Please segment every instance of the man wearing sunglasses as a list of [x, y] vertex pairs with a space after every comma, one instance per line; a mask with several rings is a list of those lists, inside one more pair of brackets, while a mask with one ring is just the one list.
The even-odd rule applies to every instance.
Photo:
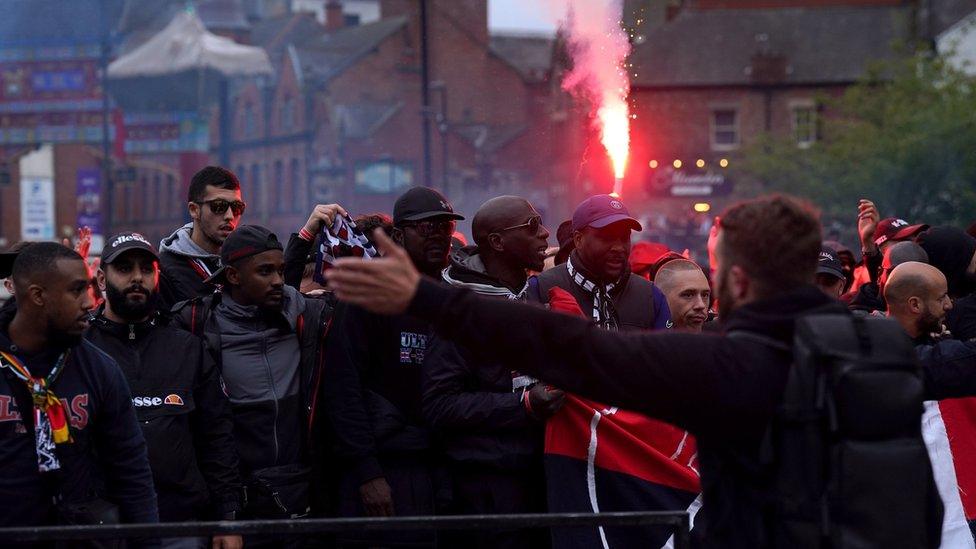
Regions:
[[[386, 317], [368, 312], [360, 308], [339, 305], [326, 346], [326, 364], [330, 365], [330, 381], [325, 384], [323, 402], [333, 423], [341, 467], [339, 513], [343, 516], [427, 515], [433, 512], [435, 492], [431, 463], [429, 436], [422, 416], [420, 376], [428, 346], [429, 324], [406, 315]], [[456, 221], [463, 219], [444, 196], [429, 187], [414, 187], [400, 196], [394, 206], [392, 236], [406, 251], [416, 269], [430, 278], [440, 279], [441, 271], [446, 267]], [[397, 533], [396, 540], [407, 541], [408, 533]], [[420, 542], [429, 539], [409, 539]]]
[[[431, 339], [422, 374], [424, 416], [431, 428], [443, 443], [453, 488], [453, 511], [462, 514], [513, 514], [546, 512], [546, 494], [542, 464], [545, 421], [563, 405], [564, 393], [530, 377], [518, 374], [504, 361], [482, 359], [478, 353], [435, 336]], [[499, 299], [525, 301], [528, 272], [543, 270], [549, 232], [542, 222], [542, 217], [526, 199], [514, 196], [500, 196], [483, 204], [473, 218], [472, 231], [475, 244], [452, 256], [451, 266], [441, 273], [445, 283]], [[474, 548], [535, 548], [548, 546], [548, 531], [536, 530], [483, 532], [459, 532], [458, 546], [465, 541]]]
[[212, 293], [215, 289], [213, 284], [206, 282], [221, 266], [219, 252], [224, 241], [238, 225], [246, 207], [241, 196], [239, 180], [230, 170], [216, 166], [207, 166], [193, 175], [188, 192], [188, 210], [192, 221], [176, 230], [172, 235], [162, 240], [160, 247], [160, 260], [161, 272], [160, 287], [162, 307], [166, 309], [179, 302]]

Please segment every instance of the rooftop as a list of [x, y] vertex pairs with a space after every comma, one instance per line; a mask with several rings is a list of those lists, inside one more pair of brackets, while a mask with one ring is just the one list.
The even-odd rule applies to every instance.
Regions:
[[894, 55], [894, 46], [909, 39], [912, 13], [908, 7], [877, 7], [873, 8], [800, 8], [778, 9], [683, 11], [673, 20], [651, 31], [642, 44], [635, 46], [631, 58], [634, 69], [632, 84], [637, 87], [752, 85], [760, 75], [753, 73], [755, 58], [762, 57], [775, 63], [764, 66], [775, 70], [776, 60], [780, 61], [780, 84], [847, 83], [858, 80], [872, 61], [890, 58]]
[[498, 32], [490, 36], [490, 51], [517, 70], [524, 80], [531, 82], [540, 82], [546, 79], [549, 74], [552, 64], [553, 45], [555, 41], [554, 36], [524, 33]]

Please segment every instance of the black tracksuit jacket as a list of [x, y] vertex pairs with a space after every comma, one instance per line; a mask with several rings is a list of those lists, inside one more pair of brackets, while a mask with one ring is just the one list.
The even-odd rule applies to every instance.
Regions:
[[[530, 416], [522, 403], [522, 390], [513, 391], [513, 370], [506, 361], [485, 360], [477, 353], [444, 339], [432, 337], [421, 374], [424, 417], [442, 445], [446, 456], [454, 463], [491, 469], [502, 472], [525, 471], [541, 466], [544, 436], [544, 423]], [[501, 282], [482, 272], [475, 271], [454, 259], [450, 268], [450, 277], [461, 282], [503, 287]]]
[[[774, 476], [760, 458], [761, 443], [768, 425], [781, 402], [793, 354], [744, 338], [732, 338], [709, 334], [653, 333], [630, 334], [605, 331], [582, 318], [556, 314], [525, 305], [484, 298], [423, 279], [407, 313], [430, 322], [437, 333], [479, 354], [485, 360], [502, 360], [516, 369], [583, 396], [650, 415], [688, 430], [697, 437], [706, 509], [696, 520], [695, 536], [702, 545], [710, 547], [778, 547], [778, 526], [767, 504]], [[749, 331], [792, 345], [795, 318], [810, 313], [846, 313], [846, 307], [812, 287], [804, 287], [777, 297], [741, 306], [725, 319], [725, 332]], [[937, 518], [941, 526], [941, 509], [928, 515]], [[932, 394], [932, 378], [927, 376], [927, 387]]]
[[[125, 377], [113, 359], [89, 342], [84, 340], [71, 349], [62, 373], [52, 386], [52, 390], [65, 402], [73, 442], [58, 445], [56, 451], [61, 464], [58, 488], [66, 503], [73, 504], [101, 498], [117, 505], [123, 523], [150, 523], [158, 521], [157, 505], [144, 437], [138, 425]], [[38, 471], [32, 421], [25, 427], [20, 403], [29, 404], [30, 396], [25, 385], [15, 378], [12, 383], [6, 375], [0, 375], [0, 515], [0, 526], [23, 526], [51, 524], [53, 515], [50, 496]], [[8, 307], [0, 311], [0, 349], [11, 352], [25, 360], [33, 376], [47, 375], [60, 353], [60, 349], [51, 349], [31, 357], [24, 357], [8, 338], [8, 326], [14, 315], [15, 307]]]
[[161, 318], [135, 324], [119, 324], [99, 315], [86, 333], [86, 338], [108, 354], [119, 364], [129, 384], [137, 417], [146, 441], [158, 499], [160, 519], [165, 522], [221, 519], [239, 510], [241, 493], [237, 455], [232, 432], [233, 425], [228, 402], [221, 387], [219, 374], [201, 339], [185, 331], [169, 325]]
[[334, 432], [336, 455], [342, 463], [361, 483], [384, 475], [378, 456], [385, 454], [412, 454], [429, 450], [429, 439], [422, 412], [421, 369], [428, 347], [429, 324], [409, 316], [386, 317], [373, 314], [357, 307], [340, 303], [336, 310], [335, 321], [326, 343], [326, 365], [323, 401]]

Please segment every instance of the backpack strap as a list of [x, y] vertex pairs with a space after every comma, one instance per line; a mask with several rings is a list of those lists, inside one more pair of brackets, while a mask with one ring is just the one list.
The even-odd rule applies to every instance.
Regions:
[[754, 332], [742, 330], [737, 330], [725, 334], [729, 338], [752, 341], [777, 350], [785, 352], [792, 352], [792, 347], [784, 342], [768, 336]]

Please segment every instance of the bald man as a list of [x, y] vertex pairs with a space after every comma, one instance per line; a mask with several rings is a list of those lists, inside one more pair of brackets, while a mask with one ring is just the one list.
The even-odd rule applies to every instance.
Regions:
[[952, 309], [952, 302], [948, 295], [947, 279], [937, 268], [920, 262], [908, 262], [895, 267], [888, 276], [883, 295], [888, 305], [888, 316], [898, 321], [909, 336], [917, 343], [933, 335], [942, 332], [942, 324], [948, 311]]
[[[422, 372], [423, 410], [427, 423], [443, 443], [452, 479], [455, 511], [463, 514], [534, 513], [546, 511], [542, 466], [544, 421], [560, 408], [564, 399], [564, 393], [513, 371], [507, 362], [485, 360], [478, 354], [435, 336], [431, 341]], [[528, 271], [541, 271], [545, 259], [549, 234], [539, 214], [527, 200], [514, 196], [501, 196], [483, 203], [472, 220], [472, 233], [475, 244], [454, 255], [450, 265], [443, 273], [443, 280], [452, 286], [470, 289], [479, 294], [507, 300], [525, 300]], [[464, 532], [450, 546], [465, 544], [474, 548], [523, 548], [544, 547], [549, 543], [545, 530], [482, 533]]]
[[852, 310], [869, 312], [883, 311], [887, 308], [883, 297], [884, 287], [890, 274], [894, 268], [904, 263], [913, 262], [928, 263], [928, 255], [920, 245], [914, 242], [906, 241], [892, 243], [883, 250], [883, 255], [877, 281], [863, 284], [851, 301], [850, 306]]
[[659, 269], [653, 282], [664, 294], [667, 300], [675, 330], [693, 333], [700, 333], [706, 321], [711, 300], [711, 289], [702, 269], [694, 262], [683, 259], [671, 260]]
[[[972, 395], [976, 385], [976, 344], [949, 339], [937, 340], [933, 335], [942, 331], [942, 322], [953, 305], [947, 294], [948, 288], [946, 277], [936, 267], [918, 262], [907, 262], [896, 267], [888, 274], [884, 292], [888, 307], [888, 316], [898, 321], [916, 344], [916, 352], [926, 377], [927, 399], [922, 424], [937, 486], [945, 508], [942, 538], [942, 547], [959, 547], [972, 546], [973, 538], [963, 510], [960, 494], [976, 490], [976, 482], [970, 482], [971, 472], [965, 459], [957, 462], [957, 452], [966, 448], [958, 443], [950, 444], [949, 440], [966, 441], [976, 437], [976, 424], [971, 419], [976, 408], [971, 398], [957, 398]], [[960, 467], [964, 468], [961, 474], [956, 474]]]

